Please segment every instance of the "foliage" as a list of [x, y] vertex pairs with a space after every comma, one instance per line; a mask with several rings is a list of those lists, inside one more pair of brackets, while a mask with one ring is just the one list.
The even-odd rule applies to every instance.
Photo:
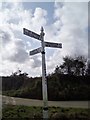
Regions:
[[[39, 119], [37, 120], [42, 120], [42, 114], [43, 116], [42, 112], [43, 108], [41, 107], [36, 107], [32, 106], [34, 107], [21, 106], [17, 106], [7, 105], [8, 106], [4, 106], [2, 111], [3, 117], [3, 119], [7, 119], [5, 120], [12, 118], [20, 119], [20, 118], [25, 120], [25, 118], [30, 120], [31, 119], [35, 120]], [[49, 107], [49, 119], [51, 120], [55, 120], [53, 119], [58, 120], [56, 119], [60, 120], [58, 119], [63, 120], [90, 120], [89, 118], [90, 116], [88, 116], [88, 111], [89, 113], [90, 109], [86, 109], [74, 108], [69, 108], [53, 107]]]
[[[54, 73], [54, 74], [51, 75], [53, 76], [49, 76], [47, 77], [48, 87], [48, 99], [51, 100], [90, 100], [90, 95], [89, 97], [90, 90], [90, 86], [89, 88], [90, 82], [90, 77], [88, 76], [79, 76], [67, 75], [63, 75]], [[3, 81], [3, 94], [11, 96], [20, 97], [36, 99], [42, 99], [42, 89], [41, 78], [35, 78], [37, 79], [33, 78], [34, 79], [30, 78], [22, 80], [22, 83], [18, 85], [19, 82], [18, 82], [20, 79], [16, 77], [16, 79], [12, 80], [12, 77], [11, 79], [6, 77], [6, 79], [4, 76]], [[15, 86], [16, 84], [16, 88]]]
[[87, 65], [86, 74], [89, 75], [90, 75], [90, 61], [88, 61]]
[[56, 67], [55, 72], [56, 73], [57, 72], [58, 73], [72, 75], [78, 76], [82, 76], [86, 74], [86, 59], [84, 57], [80, 56], [73, 58], [69, 56], [67, 56], [63, 58], [63, 64], [61, 64], [61, 65]]
[[[87, 69], [86, 66], [86, 59], [83, 57], [82, 56], [74, 58], [66, 56], [66, 57], [63, 58], [63, 62], [62, 65], [56, 67], [54, 73], [50, 74], [47, 76], [48, 94], [48, 99], [51, 100], [86, 100], [90, 100], [90, 94], [89, 96], [90, 90], [90, 86], [89, 88], [90, 82], [90, 76], [88, 71], [89, 67]], [[19, 71], [14, 73], [10, 76], [6, 77], [2, 77], [2, 86], [3, 94], [6, 95], [18, 97], [28, 98], [35, 99], [42, 99], [42, 84], [41, 77], [29, 78], [27, 73], [22, 73], [19, 69]]]

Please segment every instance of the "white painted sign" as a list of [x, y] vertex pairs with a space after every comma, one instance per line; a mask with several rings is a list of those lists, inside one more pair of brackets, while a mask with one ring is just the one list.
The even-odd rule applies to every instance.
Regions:
[[41, 41], [41, 39], [40, 35], [27, 29], [23, 28], [23, 33], [28, 36], [32, 37]]
[[45, 46], [48, 47], [53, 47], [58, 48], [62, 48], [62, 44], [61, 43], [57, 43], [45, 42]]
[[31, 51], [30, 50], [30, 55], [33, 55], [41, 52], [42, 51], [42, 47], [35, 49]]
[[47, 86], [46, 71], [45, 56], [45, 47], [51, 47], [58, 48], [62, 48], [62, 44], [60, 43], [54, 43], [48, 42], [44, 42], [44, 31], [43, 27], [41, 27], [41, 31], [40, 35], [37, 34], [31, 31], [24, 28], [23, 29], [24, 34], [39, 40], [41, 41], [41, 47], [38, 48], [31, 51], [30, 52], [29, 54], [32, 55], [36, 54], [41, 52], [42, 54], [42, 87], [43, 101], [44, 106], [43, 111], [43, 118], [46, 120], [48, 119], [48, 101]]

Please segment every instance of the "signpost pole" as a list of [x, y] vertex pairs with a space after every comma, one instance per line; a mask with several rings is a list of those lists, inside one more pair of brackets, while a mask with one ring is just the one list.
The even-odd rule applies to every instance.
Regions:
[[48, 99], [47, 90], [47, 86], [46, 71], [45, 56], [45, 47], [51, 47], [58, 48], [62, 48], [62, 44], [60, 43], [54, 43], [48, 42], [44, 42], [44, 35], [45, 35], [43, 27], [41, 27], [41, 31], [40, 35], [36, 33], [25, 28], [23, 28], [23, 33], [28, 36], [36, 39], [41, 41], [41, 47], [38, 48], [31, 51], [30, 50], [30, 55], [34, 55], [41, 52], [42, 54], [42, 88], [43, 102], [44, 105], [43, 110], [43, 120], [47, 120], [48, 118]]
[[41, 37], [42, 53], [42, 86], [43, 100], [43, 105], [44, 103], [43, 112], [43, 119], [46, 120], [48, 119], [48, 103], [47, 90], [47, 83], [46, 74], [46, 70], [45, 57], [45, 50], [44, 37], [44, 30], [42, 26], [41, 28], [41, 35], [40, 33]]

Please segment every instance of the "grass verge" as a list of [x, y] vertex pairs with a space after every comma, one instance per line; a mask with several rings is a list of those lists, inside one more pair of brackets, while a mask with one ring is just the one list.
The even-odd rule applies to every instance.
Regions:
[[[32, 106], [34, 107], [22, 106], [18, 106], [8, 105], [4, 105], [2, 111], [2, 120], [42, 120], [42, 112], [43, 108], [42, 107], [38, 107]], [[49, 112], [48, 110], [49, 115], [49, 119], [47, 120], [90, 120], [90, 109], [73, 108], [68, 108], [54, 107], [49, 107]]]

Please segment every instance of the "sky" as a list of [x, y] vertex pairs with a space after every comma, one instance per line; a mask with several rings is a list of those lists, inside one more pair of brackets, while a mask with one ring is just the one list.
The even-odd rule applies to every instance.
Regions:
[[0, 5], [0, 17], [1, 15], [0, 22], [0, 42], [1, 46], [0, 47], [1, 51], [0, 60], [0, 75], [1, 75], [5, 76], [10, 75], [15, 72], [19, 69], [23, 72], [25, 72], [29, 74], [29, 76], [33, 77], [37, 76], [41, 76], [41, 55], [40, 53], [36, 55], [32, 56], [29, 55], [29, 51], [30, 51], [37, 48], [41, 46], [41, 42], [37, 40], [29, 37], [23, 34], [23, 28], [25, 28], [35, 32], [40, 35], [40, 30], [42, 25], [43, 26], [45, 34], [44, 39], [45, 41], [62, 43], [62, 49], [48, 48], [46, 48], [46, 62], [47, 74], [52, 73], [55, 69], [56, 66], [62, 64], [63, 58], [63, 57], [68, 56], [76, 56], [81, 55], [88, 56], [88, 3], [87, 1], [81, 2], [24, 2], [20, 1], [18, 2], [1, 2]]

